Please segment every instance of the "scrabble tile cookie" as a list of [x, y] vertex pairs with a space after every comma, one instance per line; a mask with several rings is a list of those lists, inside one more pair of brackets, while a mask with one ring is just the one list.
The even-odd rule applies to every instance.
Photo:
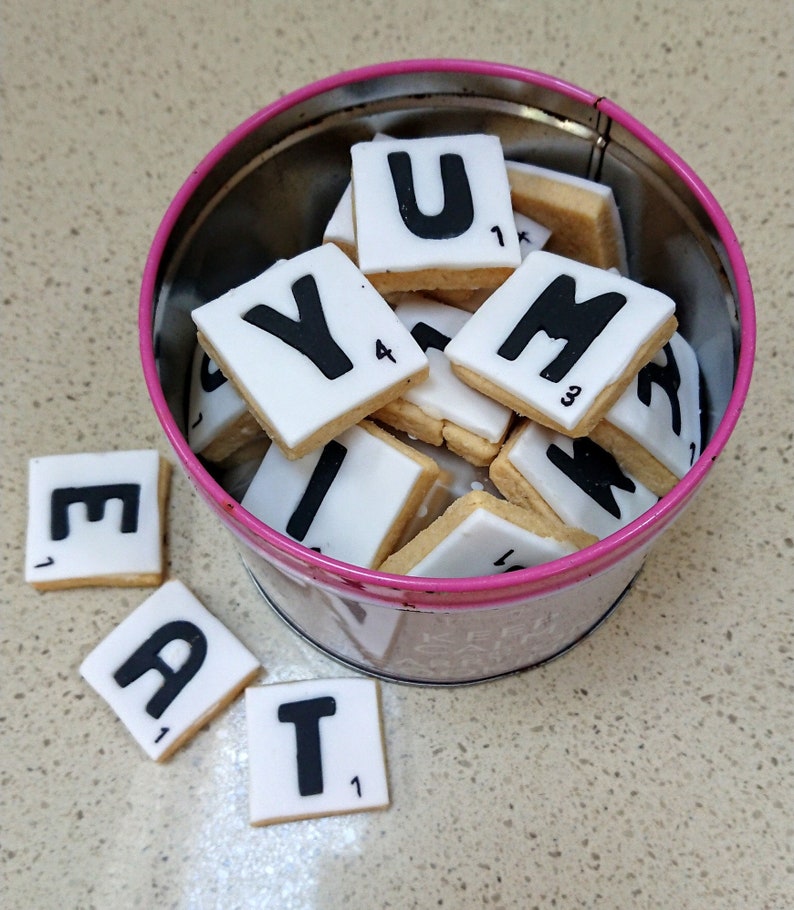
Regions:
[[460, 135], [359, 143], [351, 148], [354, 216], [358, 265], [381, 293], [438, 288], [470, 288], [498, 286], [521, 262], [502, 150], [498, 137], [485, 135]]
[[232, 459], [240, 460], [263, 455], [269, 441], [267, 436], [249, 410], [246, 403], [202, 348], [197, 344], [192, 364], [187, 425], [188, 444], [193, 451], [210, 462], [230, 464]]
[[638, 517], [657, 502], [657, 497], [636, 479], [624, 471], [613, 456], [587, 437], [572, 439], [529, 420], [515, 429], [490, 468], [490, 477], [499, 491], [510, 501], [562, 521], [570, 527], [578, 528], [600, 539], [618, 530]]
[[468, 577], [500, 574], [540, 564], [562, 557], [596, 541], [596, 537], [573, 528], [566, 527], [558, 519], [499, 499], [484, 491], [473, 491], [454, 502], [445, 513], [382, 564], [381, 571], [397, 574], [432, 577]]
[[659, 496], [666, 494], [689, 469], [700, 454], [701, 440], [700, 375], [695, 352], [678, 332], [640, 372], [602, 421], [591, 432], [592, 439], [612, 454], [626, 469]]
[[120, 623], [84, 660], [80, 668], [81, 675], [107, 702], [150, 758], [163, 762], [237, 696], [261, 671], [260, 662], [197, 599], [180, 581], [172, 580], [163, 585]]
[[521, 414], [571, 436], [586, 436], [627, 387], [640, 368], [667, 342], [676, 328], [675, 305], [668, 296], [616, 274], [543, 251], [531, 252], [516, 272], [484, 302], [444, 350], [456, 373], [468, 384]]
[[540, 222], [550, 229], [552, 235], [546, 247], [551, 252], [603, 269], [616, 268], [625, 275], [628, 271], [623, 230], [612, 188], [596, 182], [529, 164], [510, 161], [506, 163], [513, 205], [516, 210]]
[[28, 518], [25, 576], [27, 582], [40, 590], [106, 585], [131, 586], [148, 586], [161, 584], [164, 567], [165, 512], [171, 467], [155, 450], [50, 455], [31, 459], [29, 465]]
[[248, 688], [246, 692], [249, 774], [249, 821], [254, 826], [388, 808], [390, 802], [378, 683], [365, 677], [297, 681]]
[[396, 314], [425, 352], [430, 362], [430, 374], [426, 381], [411, 388], [401, 397], [375, 412], [372, 417], [436, 446], [446, 443], [450, 449], [475, 465], [485, 466], [494, 458], [505, 438], [513, 418], [513, 411], [467, 385], [455, 375], [443, 350], [468, 320], [468, 314], [460, 309], [437, 302], [418, 294], [406, 294], [395, 305]]
[[401, 442], [370, 421], [349, 429], [322, 448], [297, 460], [288, 460], [276, 446], [268, 450], [242, 501], [243, 506], [274, 529], [326, 555], [360, 566], [375, 568], [396, 546], [403, 531], [439, 476], [438, 468], [434, 461]]
[[428, 359], [390, 308], [351, 261], [334, 244], [323, 244], [291, 259], [278, 262], [255, 279], [192, 311], [200, 344], [235, 387], [265, 431], [289, 458], [298, 458], [323, 445], [379, 407], [402, 394], [411, 384], [427, 377]]

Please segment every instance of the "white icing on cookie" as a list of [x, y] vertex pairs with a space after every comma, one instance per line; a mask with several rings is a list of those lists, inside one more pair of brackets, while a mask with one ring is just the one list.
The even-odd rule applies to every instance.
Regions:
[[[192, 317], [226, 375], [234, 379], [245, 398], [287, 448], [294, 449], [321, 429], [362, 409], [371, 400], [426, 370], [427, 359], [386, 303], [348, 258], [334, 244], [325, 244], [291, 259], [279, 262], [253, 280], [194, 310]], [[306, 354], [295, 345], [305, 345]]]
[[[591, 408], [601, 392], [624, 374], [638, 349], [651, 340], [674, 313], [674, 303], [666, 295], [623, 277], [543, 251], [531, 252], [519, 268], [487, 299], [445, 349], [449, 360], [483, 377], [567, 430], [576, 427]], [[590, 329], [587, 322], [598, 322]]]
[[246, 711], [248, 740], [250, 824], [263, 825], [292, 820], [385, 808], [390, 803], [382, 734], [378, 685], [375, 680], [361, 678], [311, 679], [246, 689]]
[[576, 548], [569, 544], [535, 534], [483, 508], [477, 508], [445, 537], [406, 574], [413, 576], [440, 577], [465, 577], [494, 575], [541, 564], [571, 554]]
[[147, 754], [154, 760], [163, 760], [229, 702], [260, 670], [259, 662], [195, 597], [180, 581], [169, 581], [161, 587], [128, 616], [86, 657], [80, 668], [81, 675], [107, 702]]
[[146, 450], [54, 455], [30, 459], [29, 466], [29, 502], [25, 575], [27, 581], [35, 586], [76, 586], [83, 582], [128, 578], [127, 583], [134, 583], [136, 576], [157, 576], [149, 584], [158, 583], [163, 567], [162, 545], [163, 537], [159, 491], [161, 462], [158, 451]]
[[274, 529], [326, 555], [360, 566], [373, 567], [382, 560], [379, 552], [396, 525], [407, 520], [406, 508], [427, 476], [422, 465], [394, 445], [360, 426], [349, 429], [321, 449], [295, 460], [287, 460], [276, 446], [268, 450], [242, 501], [243, 506]]
[[493, 443], [502, 439], [512, 418], [512, 411], [463, 383], [453, 372], [443, 349], [470, 318], [469, 314], [455, 307], [436, 302], [418, 294], [406, 294], [400, 298], [394, 309], [398, 317], [425, 351], [430, 363], [430, 375], [426, 381], [411, 388], [402, 397], [419, 407], [432, 418], [452, 422]]
[[188, 415], [188, 444], [194, 452], [200, 453], [216, 440], [247, 412], [247, 405], [231, 384], [200, 346], [196, 346], [192, 363]]
[[512, 208], [502, 149], [498, 136], [464, 135], [403, 140], [395, 139], [353, 145], [351, 152], [358, 264], [364, 273], [400, 272], [440, 268], [516, 267], [521, 259], [513, 225]]
[[523, 214], [518, 212], [513, 212], [513, 216], [519, 243], [520, 256], [522, 261], [532, 252], [543, 249], [548, 241], [552, 232], [543, 225]]
[[657, 502], [657, 497], [632, 476], [623, 473], [614, 458], [588, 438], [573, 439], [528, 421], [509, 452], [509, 462], [538, 492], [567, 525], [582, 529], [600, 538], [611, 534], [641, 515]]
[[649, 452], [678, 478], [683, 477], [700, 453], [701, 438], [699, 368], [694, 351], [679, 333], [675, 333], [670, 341], [636, 377], [626, 391], [606, 415], [605, 419], [629, 436]]

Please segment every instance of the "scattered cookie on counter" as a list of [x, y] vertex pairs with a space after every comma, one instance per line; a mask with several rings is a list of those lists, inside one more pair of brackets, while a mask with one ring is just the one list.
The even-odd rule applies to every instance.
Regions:
[[276, 446], [268, 450], [242, 501], [242, 506], [276, 530], [325, 555], [357, 565], [374, 568], [395, 548], [407, 524], [411, 520], [438, 477], [439, 469], [435, 462], [394, 437], [370, 421], [363, 421], [317, 450], [297, 460], [288, 460]]
[[262, 427], [289, 458], [298, 458], [319, 447], [405, 391], [413, 383], [427, 377], [428, 359], [390, 308], [351, 261], [334, 244], [323, 244], [291, 259], [279, 261], [255, 279], [192, 311], [200, 344], [240, 393]]
[[513, 207], [518, 211], [540, 222], [552, 232], [546, 250], [603, 269], [615, 268], [624, 276], [628, 271], [624, 235], [621, 221], [612, 189], [607, 185], [546, 168], [510, 160], [506, 164]]
[[160, 762], [166, 759], [239, 694], [261, 672], [259, 661], [197, 599], [181, 582], [174, 580], [163, 585], [114, 629], [85, 659], [80, 668], [81, 675], [107, 702], [150, 758]]
[[388, 808], [390, 804], [378, 682], [365, 678], [337, 678], [290, 682], [248, 688], [246, 692], [249, 774], [249, 817], [251, 825], [258, 826], [303, 819]]
[[573, 437], [587, 435], [632, 381], [637, 372], [669, 339], [677, 325], [674, 302], [664, 294], [616, 274], [543, 251], [532, 252], [511, 277], [488, 298], [444, 349], [456, 373], [468, 384], [523, 415]]
[[490, 468], [490, 478], [505, 498], [519, 505], [561, 520], [570, 527], [582, 529], [600, 539], [622, 528], [657, 503], [657, 497], [636, 479], [624, 472], [613, 456], [587, 437], [572, 439], [529, 420], [515, 429]]
[[381, 293], [438, 288], [476, 288], [498, 286], [520, 263], [520, 249], [514, 226], [509, 187], [501, 144], [495, 135], [457, 135], [358, 143], [351, 148], [353, 201], [358, 266]]
[[40, 590], [105, 585], [132, 586], [151, 586], [160, 584], [163, 578], [165, 514], [171, 467], [155, 450], [53, 455], [30, 459], [29, 465], [28, 518], [25, 576], [27, 582]]
[[567, 527], [559, 520], [541, 512], [517, 506], [483, 491], [473, 491], [454, 502], [442, 515], [379, 566], [381, 571], [395, 574], [431, 577], [465, 577], [501, 574], [541, 564], [570, 554], [596, 541], [596, 537], [574, 528]]

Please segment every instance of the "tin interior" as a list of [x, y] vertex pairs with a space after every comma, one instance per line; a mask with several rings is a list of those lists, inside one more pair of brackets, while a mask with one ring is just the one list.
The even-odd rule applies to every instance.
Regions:
[[532, 163], [607, 183], [613, 188], [624, 226], [630, 277], [669, 294], [676, 301], [680, 330], [697, 352], [703, 376], [705, 445], [724, 419], [734, 388], [740, 340], [736, 282], [718, 230], [688, 182], [631, 129], [605, 112], [602, 100], [575, 89], [560, 90], [547, 79], [512, 78], [481, 67], [467, 69], [393, 70], [333, 84], [273, 106], [247, 122], [211, 153], [182, 191], [160, 253], [153, 289], [154, 352], [162, 393], [177, 430], [184, 436], [191, 355], [196, 341], [191, 310], [260, 273], [278, 259], [294, 255], [320, 243], [324, 228], [349, 178], [349, 147], [380, 132], [400, 137], [485, 131], [500, 136], [507, 158]]

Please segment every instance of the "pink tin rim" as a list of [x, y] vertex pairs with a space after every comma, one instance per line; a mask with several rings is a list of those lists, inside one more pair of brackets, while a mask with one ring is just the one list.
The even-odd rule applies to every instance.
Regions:
[[[755, 356], [756, 330], [752, 287], [747, 266], [734, 230], [718, 202], [697, 174], [653, 132], [613, 102], [556, 77], [522, 67], [485, 61], [449, 58], [399, 60], [365, 66], [326, 77], [291, 92], [249, 117], [217, 144], [193, 170], [171, 202], [157, 230], [144, 267], [139, 308], [139, 344], [145, 382], [158, 419], [189, 476], [199, 486], [220, 514], [235, 519], [248, 538], [261, 539], [274, 549], [351, 587], [398, 589], [419, 596], [492, 594], [491, 604], [496, 606], [501, 598], [514, 600], [517, 588], [531, 585], [533, 594], [550, 593], [617, 563], [628, 553], [645, 544], [683, 509], [723, 450], [739, 418], [747, 396]], [[671, 168], [698, 200], [716, 230], [732, 268], [741, 323], [741, 339], [733, 389], [724, 414], [702, 454], [682, 480], [652, 508], [630, 524], [593, 545], [553, 562], [503, 575], [440, 579], [391, 575], [345, 563], [310, 550], [261, 522], [237, 502], [214, 480], [188, 446], [166, 402], [157, 371], [152, 332], [157, 276], [170, 233], [196, 188], [215, 165], [257, 127], [286, 110], [313, 97], [346, 85], [387, 76], [423, 72], [458, 72], [486, 75], [530, 83], [556, 92], [593, 107], [621, 125]], [[460, 608], [458, 604], [448, 603], [444, 610]]]

